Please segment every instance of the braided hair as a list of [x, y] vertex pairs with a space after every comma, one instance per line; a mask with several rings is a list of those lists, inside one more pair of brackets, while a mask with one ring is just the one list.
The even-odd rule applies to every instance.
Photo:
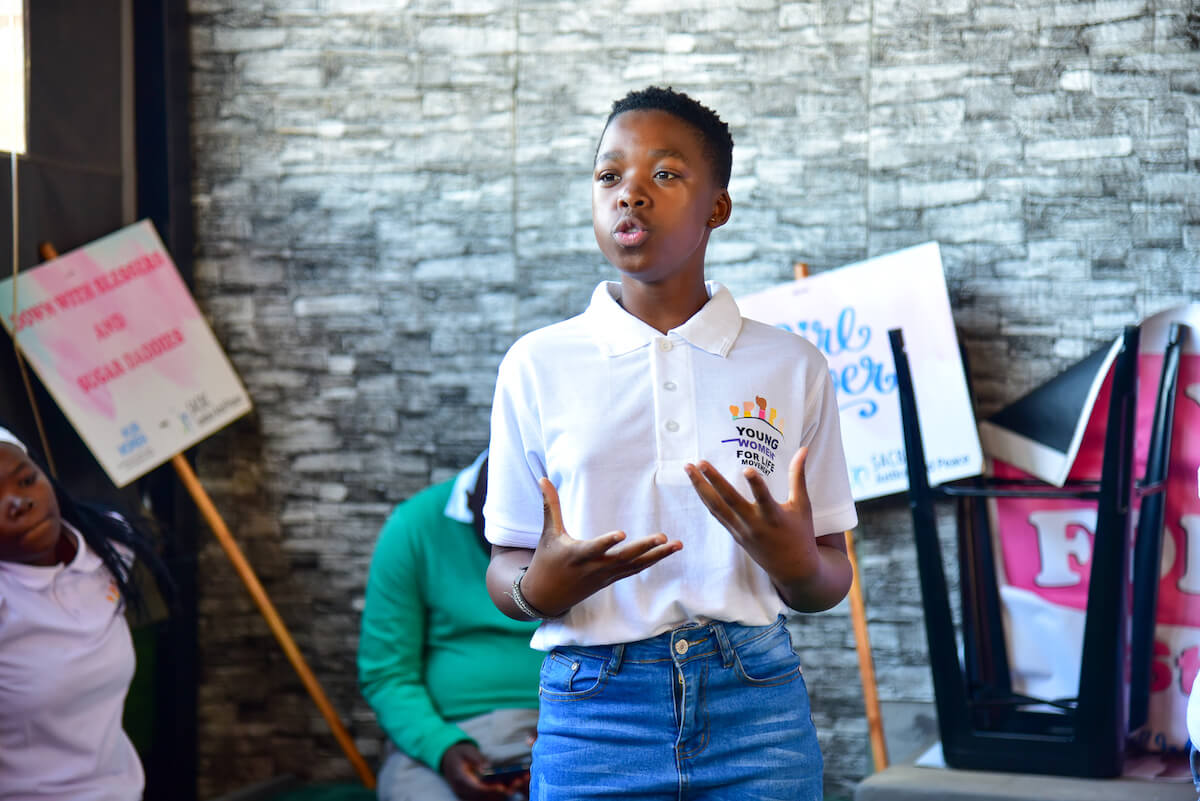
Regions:
[[154, 541], [142, 525], [135, 523], [111, 507], [76, 499], [67, 488], [44, 468], [45, 461], [4, 426], [0, 425], [0, 442], [17, 446], [47, 480], [54, 493], [58, 507], [60, 521], [73, 527], [102, 562], [114, 580], [124, 603], [136, 611], [144, 611], [144, 597], [134, 573], [134, 560], [140, 560], [154, 578], [160, 592], [169, 606], [173, 602], [174, 584], [164, 563], [154, 547]]
[[99, 557], [115, 581], [122, 598], [130, 608], [139, 611], [145, 607], [142, 589], [134, 577], [133, 561], [125, 559], [119, 548], [123, 547], [148, 568], [160, 591], [169, 603], [173, 596], [174, 584], [148, 533], [116, 510], [99, 504], [75, 499], [59, 481], [48, 475], [58, 503], [61, 519], [75, 528], [86, 542], [88, 547]]

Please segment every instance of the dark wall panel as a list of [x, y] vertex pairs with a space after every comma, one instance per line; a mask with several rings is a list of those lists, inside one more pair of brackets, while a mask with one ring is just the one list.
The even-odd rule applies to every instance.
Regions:
[[[109, 233], [124, 225], [122, 187], [121, 0], [39, 0], [27, 4], [29, 88], [27, 152], [18, 159], [19, 244], [18, 263], [22, 270], [39, 263], [38, 244], [47, 240], [61, 253]], [[113, 496], [114, 490], [67, 422], [43, 391], [35, 394], [61, 477], [82, 491], [91, 490], [98, 496]], [[32, 410], [8, 338], [4, 337], [4, 355], [0, 357], [0, 416], [32, 442], [36, 439]], [[0, 274], [12, 274], [12, 187], [10, 166], [6, 163], [0, 175], [0, 253], [4, 254]]]
[[121, 168], [121, 0], [37, 0], [28, 4], [30, 84], [28, 145], [30, 154], [39, 160], [62, 162], [80, 170], [102, 171], [118, 175]]

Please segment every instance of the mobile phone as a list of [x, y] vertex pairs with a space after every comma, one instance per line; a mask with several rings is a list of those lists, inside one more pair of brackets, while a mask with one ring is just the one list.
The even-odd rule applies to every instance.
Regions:
[[479, 778], [486, 782], [508, 782], [521, 776], [529, 770], [531, 763], [531, 759], [527, 757], [522, 760], [492, 765], [479, 771]]

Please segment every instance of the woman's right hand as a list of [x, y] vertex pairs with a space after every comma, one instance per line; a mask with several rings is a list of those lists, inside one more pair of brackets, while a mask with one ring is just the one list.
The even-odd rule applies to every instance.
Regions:
[[548, 478], [541, 478], [539, 484], [543, 497], [544, 520], [542, 533], [527, 571], [521, 581], [521, 593], [530, 606], [548, 617], [557, 617], [567, 612], [571, 607], [614, 582], [642, 571], [682, 548], [682, 542], [669, 540], [665, 534], [659, 533], [625, 544], [626, 534], [622, 531], [613, 531], [589, 540], [576, 539], [565, 531], [559, 499], [555, 487]]

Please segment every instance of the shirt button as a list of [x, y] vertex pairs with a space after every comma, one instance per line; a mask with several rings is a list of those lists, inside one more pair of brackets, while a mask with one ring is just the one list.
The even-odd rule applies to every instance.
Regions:
[[673, 346], [672, 342], [667, 339], [662, 339], [659, 343], [660, 350], [664, 352], [668, 352], [672, 350]]
[[678, 423], [674, 420], [670, 420], [665, 423], [666, 430], [673, 433], [678, 431], [680, 427]]
[[676, 383], [672, 381], [666, 381], [663, 385], [664, 389], [668, 391], [676, 391], [677, 387]]
[[683, 639], [675, 641], [674, 648], [677, 654], [682, 655], [686, 654], [689, 648], [688, 642]]

